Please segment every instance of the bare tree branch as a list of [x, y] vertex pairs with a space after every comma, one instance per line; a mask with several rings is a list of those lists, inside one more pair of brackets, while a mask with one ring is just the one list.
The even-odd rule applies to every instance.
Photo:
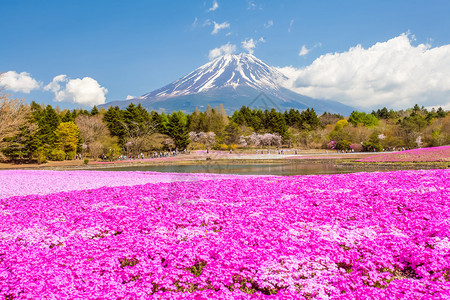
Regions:
[[145, 138], [156, 132], [156, 124], [151, 122], [138, 123], [133, 121], [129, 124], [124, 122], [121, 122], [124, 127], [127, 138], [127, 142], [132, 144], [130, 144], [132, 151], [139, 155], [142, 151], [143, 146], [145, 142]]
[[20, 127], [24, 125], [30, 116], [31, 111], [29, 105], [24, 105], [22, 100], [9, 98], [7, 94], [2, 93], [0, 92], [0, 143], [4, 138], [11, 137], [19, 133]]

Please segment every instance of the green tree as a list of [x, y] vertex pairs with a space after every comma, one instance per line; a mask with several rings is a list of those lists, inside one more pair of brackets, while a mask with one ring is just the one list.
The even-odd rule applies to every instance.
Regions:
[[239, 143], [240, 135], [240, 130], [239, 126], [235, 123], [234, 122], [230, 122], [224, 129], [225, 143], [229, 145], [233, 144], [237, 144]]
[[197, 107], [196, 107], [193, 113], [190, 115], [189, 120], [189, 131], [200, 132], [207, 132], [206, 122], [205, 115], [202, 111], [201, 113]]
[[437, 110], [437, 112], [438, 118], [442, 118], [446, 117], [447, 113], [446, 111], [441, 108], [443, 107], [439, 107]]
[[373, 131], [369, 138], [369, 141], [367, 142], [363, 142], [362, 146], [363, 150], [363, 151], [370, 152], [376, 151], [377, 152], [381, 152], [383, 149], [382, 145], [381, 145], [379, 136], [379, 132], [375, 130], [376, 131]]
[[284, 117], [287, 126], [292, 127], [299, 129], [301, 129], [301, 127], [303, 123], [303, 119], [301, 114], [298, 110], [294, 109], [290, 109], [289, 111], [285, 111], [284, 113]]
[[150, 118], [152, 123], [155, 124], [156, 128], [156, 131], [162, 134], [165, 134], [167, 131], [167, 124], [168, 122], [167, 115], [163, 114], [165, 113], [159, 114], [153, 110], [150, 114]]
[[353, 111], [350, 116], [349, 118], [349, 122], [356, 126], [359, 124], [363, 124], [365, 126], [374, 126], [378, 124], [378, 119], [375, 115], [371, 114], [368, 114], [364, 112]]
[[255, 109], [251, 110], [251, 109], [245, 106], [242, 106], [239, 111], [235, 111], [230, 120], [241, 126], [251, 127], [252, 128], [257, 132], [264, 130], [264, 122], [265, 116], [264, 112], [260, 109]]
[[59, 124], [60, 124], [60, 120], [58, 115], [51, 105], [47, 105], [46, 109], [43, 109], [41, 113], [37, 112], [36, 113], [38, 128], [36, 135], [36, 137], [39, 142], [40, 146], [46, 151], [54, 147], [56, 139], [55, 131]]
[[265, 115], [264, 123], [266, 130], [267, 130], [272, 133], [278, 133], [284, 140], [287, 136], [287, 126], [284, 117], [282, 113], [278, 112], [274, 109], [269, 110], [271, 111], [266, 110], [264, 113]]
[[99, 110], [98, 110], [97, 106], [94, 106], [91, 111], [90, 114], [91, 116], [95, 116], [95, 115], [99, 114]]
[[306, 110], [302, 111], [301, 115], [302, 125], [302, 129], [310, 130], [314, 130], [320, 127], [320, 122], [318, 117], [316, 113], [313, 108], [307, 108]]
[[61, 122], [73, 122], [74, 120], [72, 113], [71, 114], [70, 110], [67, 110], [66, 112], [61, 119]]
[[61, 122], [55, 131], [56, 141], [55, 145], [58, 150], [63, 150], [66, 154], [67, 158], [71, 159], [75, 156], [78, 145], [80, 142], [80, 132], [78, 126], [73, 122]]
[[421, 115], [417, 113], [412, 113], [411, 116], [405, 118], [399, 122], [400, 128], [400, 135], [404, 142], [405, 146], [412, 147], [416, 147], [416, 139], [420, 134], [422, 130], [426, 127], [428, 123], [425, 118]]
[[189, 137], [188, 133], [187, 124], [183, 121], [178, 112], [173, 112], [169, 117], [169, 121], [167, 127], [167, 133], [173, 140], [175, 144], [175, 146], [179, 151], [183, 150], [188, 146], [189, 142]]
[[109, 131], [112, 136], [117, 136], [119, 140], [119, 144], [123, 145], [125, 142], [125, 136], [126, 134], [124, 126], [124, 120], [122, 112], [118, 106], [112, 107], [111, 105], [106, 112], [103, 118], [103, 120], [106, 124], [107, 127]]
[[336, 149], [339, 150], [347, 150], [350, 144], [349, 139], [350, 141], [350, 136], [347, 130], [343, 129], [348, 126], [348, 121], [344, 119], [341, 120], [337, 121], [332, 132], [329, 135], [329, 139], [336, 142]]

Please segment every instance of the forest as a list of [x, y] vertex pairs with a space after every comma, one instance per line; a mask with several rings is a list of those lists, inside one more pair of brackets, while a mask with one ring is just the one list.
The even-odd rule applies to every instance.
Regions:
[[229, 116], [222, 105], [214, 108], [208, 106], [203, 112], [198, 109], [190, 114], [179, 111], [168, 113], [153, 111], [149, 112], [140, 105], [131, 104], [125, 109], [111, 106], [107, 109], [98, 109], [94, 106], [91, 110], [79, 109], [68, 110], [37, 103], [25, 104], [23, 100], [10, 98], [7, 94], [0, 94], [0, 161], [35, 162], [41, 163], [50, 160], [70, 160], [80, 156], [95, 159], [116, 159], [118, 155], [137, 156], [143, 153], [147, 158], [155, 151], [175, 151], [205, 149], [227, 150], [264, 148], [327, 149], [346, 151], [384, 151], [402, 148], [430, 147], [450, 144], [450, 114], [441, 108], [429, 109], [417, 106], [403, 110], [390, 110], [384, 107], [370, 113], [354, 111], [347, 117], [337, 114], [325, 112], [319, 116], [313, 109], [299, 110], [292, 109], [282, 112], [271, 109], [262, 110], [244, 106]]

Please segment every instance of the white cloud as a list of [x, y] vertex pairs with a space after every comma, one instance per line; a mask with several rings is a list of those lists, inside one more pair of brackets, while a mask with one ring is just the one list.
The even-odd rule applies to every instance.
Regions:
[[59, 75], [54, 77], [53, 81], [44, 87], [44, 90], [51, 91], [55, 94], [55, 101], [61, 102], [62, 101], [72, 102], [84, 105], [91, 106], [103, 104], [105, 103], [105, 94], [108, 92], [107, 89], [99, 85], [95, 79], [89, 77], [70, 79], [65, 75]]
[[273, 20], [269, 20], [268, 22], [263, 25], [265, 26], [263, 27], [268, 28], [272, 27], [274, 23]]
[[18, 73], [14, 71], [9, 71], [4, 73], [0, 74], [0, 88], [2, 88], [15, 92], [29, 93], [33, 90], [39, 89], [41, 87], [41, 83], [32, 78], [29, 73], [25, 72]]
[[308, 53], [312, 50], [305, 47], [307, 46], [303, 45], [301, 48], [300, 52], [298, 54], [299, 56], [303, 56], [308, 54]]
[[126, 100], [130, 100], [135, 98], [135, 97], [131, 95], [127, 95]]
[[227, 22], [219, 23], [213, 22], [214, 24], [214, 28], [212, 32], [210, 33], [213, 35], [217, 34], [219, 31], [220, 30], [225, 29], [230, 27], [230, 24]]
[[203, 23], [202, 25], [203, 27], [207, 26], [212, 25], [212, 23], [210, 19], [206, 19]]
[[258, 40], [258, 42], [264, 43], [267, 41], [262, 37], [261, 36]]
[[288, 31], [290, 33], [292, 29], [294, 23], [294, 19], [291, 19], [289, 24]]
[[262, 10], [262, 6], [257, 4], [254, 0], [250, 0], [246, 2], [248, 2], [248, 4], [247, 9], [250, 10], [256, 10], [254, 9]]
[[215, 11], [219, 6], [216, 0], [214, 0], [213, 3], [212, 7], [208, 9], [208, 13], [210, 11]]
[[228, 43], [227, 44], [220, 46], [222, 47], [215, 48], [209, 51], [209, 59], [212, 60], [220, 56], [227, 54], [231, 54], [235, 52], [236, 50], [236, 46], [232, 44]]
[[309, 49], [305, 46], [307, 45], [303, 45], [300, 50], [298, 54], [300, 56], [304, 56], [310, 53], [314, 48], [320, 47], [323, 45], [319, 42], [315, 44], [312, 48]]
[[195, 29], [198, 25], [198, 19], [196, 16], [192, 24], [191, 25], [191, 29]]
[[359, 45], [341, 53], [330, 53], [320, 56], [310, 65], [301, 69], [287, 67], [278, 69], [291, 78], [285, 85], [302, 94], [315, 98], [336, 100], [346, 104], [363, 109], [379, 108], [385, 106], [397, 109], [411, 107], [416, 103], [422, 106], [448, 106], [450, 102], [450, 44], [434, 48], [427, 44], [411, 45], [412, 38], [406, 33], [385, 42], [380, 42], [366, 49]]
[[252, 38], [248, 40], [244, 40], [242, 43], [242, 47], [250, 54], [253, 54], [254, 50], [255, 46], [256, 48], [256, 43]]

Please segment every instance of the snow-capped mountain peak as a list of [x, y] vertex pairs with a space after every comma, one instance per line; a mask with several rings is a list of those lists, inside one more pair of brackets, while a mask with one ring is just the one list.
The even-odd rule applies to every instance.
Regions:
[[232, 114], [235, 110], [240, 109], [243, 105], [255, 108], [270, 109], [274, 108], [280, 110], [293, 108], [298, 109], [314, 108], [318, 112], [337, 112], [343, 114], [349, 114], [353, 109], [338, 102], [327, 100], [314, 99], [297, 93], [287, 88], [282, 84], [289, 79], [277, 69], [268, 65], [251, 54], [240, 54], [236, 55], [228, 54], [212, 60], [183, 77], [159, 89], [153, 91], [142, 96], [124, 101], [117, 101], [106, 103], [104, 107], [111, 105], [126, 107], [131, 103], [138, 104], [149, 110], [170, 112], [176, 110], [182, 110], [186, 112], [193, 112], [196, 107], [203, 109], [209, 105], [216, 106], [223, 104], [228, 113]]
[[280, 88], [280, 82], [288, 78], [273, 67], [269, 66], [254, 56], [249, 54], [242, 53], [237, 55], [229, 54], [216, 58], [176, 81], [157, 90], [137, 98], [141, 100], [153, 98], [159, 98], [158, 100], [179, 96], [195, 94], [207, 91], [214, 88], [246, 86], [254, 88], [263, 91], [274, 91]]

